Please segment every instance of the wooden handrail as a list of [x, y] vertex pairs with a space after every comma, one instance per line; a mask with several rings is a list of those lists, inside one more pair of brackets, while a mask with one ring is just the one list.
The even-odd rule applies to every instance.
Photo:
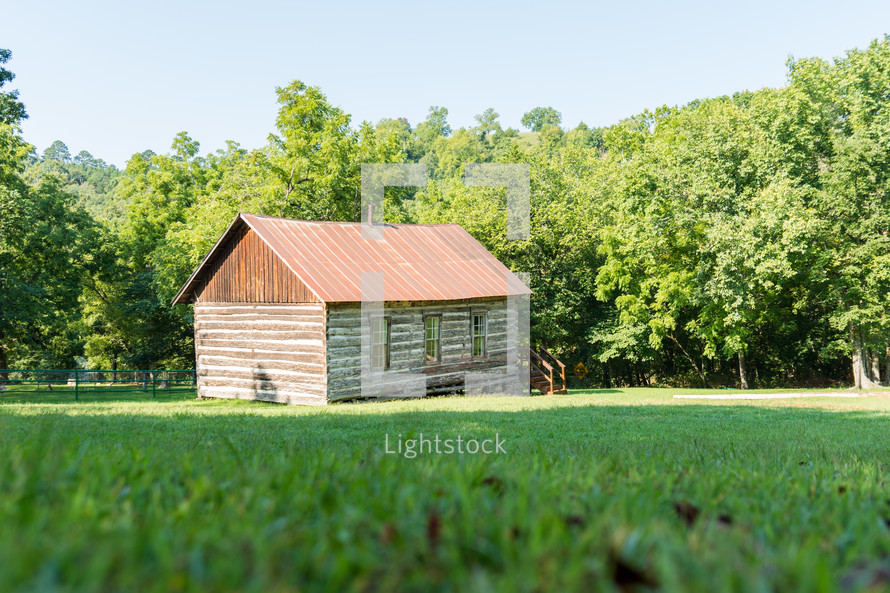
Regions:
[[533, 350], [530, 349], [530, 354], [539, 361], [549, 370], [550, 370], [552, 374], [553, 369], [554, 371], [553, 367]]
[[[562, 382], [561, 388], [565, 389], [567, 384], [566, 383], [565, 364], [558, 359], [543, 346], [539, 346], [540, 351], [552, 359], [560, 368], [559, 375]], [[555, 391], [556, 386], [553, 380], [553, 367], [546, 362], [533, 348], [530, 352], [544, 364], [551, 371], [550, 375], [551, 386]]]
[[552, 354], [548, 351], [545, 348], [541, 347], [542, 351], [552, 358], [560, 367], [560, 375], [562, 383], [562, 389], [565, 389], [567, 386], [566, 380], [565, 365], [558, 359]]
[[[533, 358], [538, 360], [549, 371], [549, 387], [548, 392], [552, 393], [554, 389], [553, 371], [554, 371], [553, 367], [539, 356], [533, 349], [529, 349], [530, 354]], [[547, 377], [548, 373], [546, 373], [530, 359], [529, 362], [530, 368]]]
[[565, 369], [565, 365], [545, 348], [541, 345], [540, 349], [543, 353], [547, 355], [551, 358], [563, 369]]

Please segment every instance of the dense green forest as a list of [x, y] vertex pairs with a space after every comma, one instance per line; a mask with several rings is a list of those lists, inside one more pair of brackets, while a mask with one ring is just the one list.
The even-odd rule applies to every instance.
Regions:
[[[530, 272], [532, 336], [572, 366], [582, 361], [591, 370], [583, 384], [607, 386], [650, 385], [766, 386], [847, 383], [868, 387], [890, 374], [890, 37], [834, 60], [789, 60], [787, 85], [646, 111], [606, 128], [563, 128], [560, 113], [551, 107], [532, 108], [521, 120], [527, 132], [502, 127], [494, 108], [477, 115], [475, 127], [452, 130], [444, 107], [431, 107], [425, 120], [415, 125], [401, 118], [356, 124], [318, 89], [297, 80], [275, 90], [280, 109], [267, 145], [250, 151], [230, 141], [225, 149], [201, 157], [199, 143], [184, 132], [175, 136], [169, 154], [136, 153], [122, 171], [85, 152], [72, 157], [64, 143], [56, 142], [39, 156], [22, 136], [23, 99], [11, 89], [10, 50], [0, 50], [0, 368], [69, 368], [84, 357], [92, 368], [190, 368], [194, 365], [190, 307], [170, 307], [171, 298], [238, 211], [317, 220], [358, 220], [361, 163], [425, 162], [432, 180], [425, 189], [391, 188], [386, 193], [386, 218], [392, 222], [457, 222], [514, 270]], [[464, 164], [479, 162], [531, 164], [532, 213], [530, 241], [506, 241], [505, 191], [463, 185]]]

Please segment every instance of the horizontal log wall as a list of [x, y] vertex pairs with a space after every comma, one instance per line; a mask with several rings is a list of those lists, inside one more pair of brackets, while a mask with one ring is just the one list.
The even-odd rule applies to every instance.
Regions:
[[[385, 303], [384, 315], [390, 319], [390, 370], [372, 373], [376, 389], [362, 393], [362, 316], [360, 303], [329, 304], [327, 310], [327, 385], [329, 401], [371, 396], [384, 399], [408, 397], [452, 390], [455, 385], [462, 385], [468, 372], [490, 371], [487, 375], [474, 376], [473, 385], [486, 391], [503, 392], [506, 370], [508, 313], [506, 298], [452, 302]], [[424, 335], [424, 316], [441, 315], [440, 336], [441, 362], [434, 364], [425, 362]], [[472, 357], [471, 322], [473, 313], [486, 313], [488, 332], [486, 357]]]
[[199, 303], [195, 304], [195, 340], [198, 396], [258, 400], [297, 404], [326, 404], [325, 333], [325, 309], [323, 303], [267, 304]]
[[209, 265], [195, 291], [196, 302], [217, 303], [293, 303], [316, 302], [320, 301], [252, 229], [244, 225], [220, 251]]

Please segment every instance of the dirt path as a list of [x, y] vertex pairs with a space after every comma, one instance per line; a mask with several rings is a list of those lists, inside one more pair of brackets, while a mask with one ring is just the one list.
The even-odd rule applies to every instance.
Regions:
[[827, 398], [860, 398], [873, 396], [884, 397], [890, 396], [890, 392], [800, 392], [798, 393], [739, 393], [717, 394], [682, 394], [674, 395], [673, 398], [678, 399], [697, 399], [720, 400], [754, 400], [777, 399], [814, 398], [820, 397]]

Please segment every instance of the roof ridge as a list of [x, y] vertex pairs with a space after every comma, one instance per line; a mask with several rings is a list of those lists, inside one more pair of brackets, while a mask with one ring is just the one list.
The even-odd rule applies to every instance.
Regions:
[[[246, 212], [240, 212], [238, 216], [250, 216], [258, 218], [262, 218], [292, 222], [319, 224], [356, 225], [365, 224], [361, 222], [347, 221], [330, 221], [308, 220], [284, 217], [250, 213]], [[379, 224], [399, 226], [426, 227], [443, 226], [460, 226], [460, 223], [406, 223], [385, 222], [374, 224]]]

